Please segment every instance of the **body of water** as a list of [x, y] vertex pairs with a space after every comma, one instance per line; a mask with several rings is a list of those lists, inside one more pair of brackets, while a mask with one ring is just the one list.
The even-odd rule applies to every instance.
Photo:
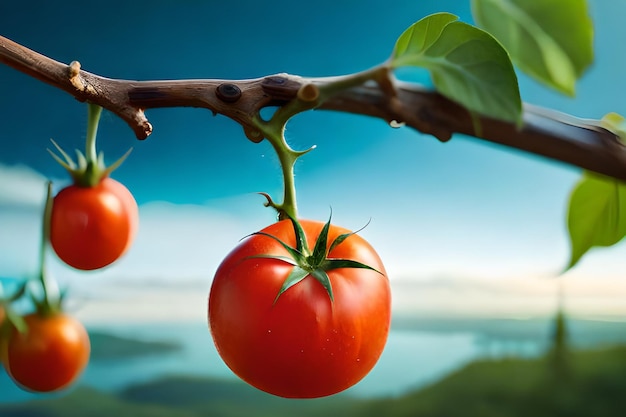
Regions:
[[[179, 324], [119, 325], [94, 329], [119, 336], [146, 341], [170, 341], [182, 344], [182, 349], [170, 353], [154, 354], [124, 359], [108, 359], [92, 360], [79, 383], [104, 391], [114, 391], [169, 375], [193, 375], [229, 379], [233, 380], [237, 378], [222, 361], [215, 348], [205, 322]], [[479, 336], [471, 332], [440, 332], [405, 330], [392, 330], [386, 347], [377, 365], [361, 382], [347, 391], [351, 395], [363, 397], [398, 395], [437, 380], [446, 374], [485, 354], [485, 347], [479, 341]], [[10, 402], [30, 399], [36, 396], [16, 388], [5, 372], [0, 372], [0, 402]]]
[[[508, 356], [535, 356], [544, 352], [547, 345], [549, 330], [539, 335], [533, 333], [517, 339], [504, 337], [486, 336], [484, 331], [466, 329], [458, 330], [420, 330], [403, 328], [392, 330], [386, 347], [377, 365], [360, 383], [346, 391], [350, 395], [366, 397], [396, 396], [436, 381], [449, 373], [478, 358]], [[131, 358], [93, 359], [81, 379], [80, 383], [104, 391], [114, 391], [169, 375], [192, 375], [236, 380], [236, 376], [223, 363], [214, 346], [206, 323], [178, 323], [174, 324], [117, 325], [109, 327], [100, 327], [91, 329], [123, 337], [145, 341], [168, 341], [180, 344], [182, 348], [172, 352], [160, 354], [148, 354]], [[16, 387], [4, 372], [0, 372], [0, 402], [11, 402], [32, 399], [36, 395], [27, 393]], [[587, 341], [601, 342], [604, 336], [595, 338], [590, 331], [576, 331], [574, 336]], [[517, 325], [513, 322], [505, 327], [510, 330]], [[518, 323], [521, 329], [525, 328], [525, 323]]]
[[[398, 395], [407, 390], [437, 379], [447, 372], [457, 368], [480, 355], [480, 348], [476, 343], [476, 335], [469, 333], [439, 334], [432, 332], [406, 331], [391, 331], [386, 348], [375, 368], [358, 384], [349, 390], [351, 394], [361, 396], [375, 396]], [[144, 340], [168, 340], [184, 342], [182, 351], [169, 354], [128, 360], [94, 361], [86, 372], [84, 382], [99, 389], [110, 390], [120, 389], [132, 383], [147, 381], [166, 374], [186, 374], [234, 379], [238, 378], [226, 367], [217, 353], [206, 325], [187, 325], [171, 328], [166, 331], [145, 327], [134, 329], [117, 329], [116, 335], [140, 338]]]

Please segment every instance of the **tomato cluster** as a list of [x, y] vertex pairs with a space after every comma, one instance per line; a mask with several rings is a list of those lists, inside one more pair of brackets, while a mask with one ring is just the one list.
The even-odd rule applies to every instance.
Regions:
[[[314, 398], [335, 394], [356, 384], [375, 366], [386, 344], [391, 320], [391, 290], [384, 266], [373, 247], [356, 233], [332, 224], [309, 220], [297, 220], [267, 197], [269, 203], [288, 219], [279, 221], [249, 236], [227, 255], [217, 270], [210, 289], [208, 308], [209, 328], [220, 356], [235, 374], [253, 386], [274, 395], [291, 398]], [[79, 154], [78, 163], [74, 163], [62, 149], [53, 142], [64, 159], [52, 154], [70, 173], [74, 182], [53, 196], [50, 182], [44, 214], [40, 274], [43, 299], [30, 294], [36, 311], [24, 315], [16, 314], [11, 303], [28, 292], [26, 284], [10, 299], [0, 299], [0, 358], [5, 369], [18, 386], [33, 392], [50, 392], [64, 389], [77, 380], [89, 362], [90, 344], [88, 333], [79, 321], [63, 312], [61, 297], [52, 299], [46, 288], [44, 261], [48, 243], [63, 263], [80, 270], [96, 270], [112, 264], [125, 254], [133, 240], [138, 228], [138, 208], [134, 197], [124, 185], [110, 178], [109, 174], [125, 157], [108, 169], [95, 153], [95, 127], [101, 109], [91, 104], [86, 155]]]
[[[122, 162], [125, 156], [108, 169], [104, 164], [103, 157], [95, 155], [95, 132], [101, 108], [90, 104], [86, 156], [79, 152], [78, 164], [74, 162], [57, 144], [53, 142], [64, 160], [52, 153], [53, 157], [66, 168], [72, 177], [73, 183], [52, 196], [52, 183], [48, 182], [48, 193], [43, 214], [39, 281], [42, 296], [31, 292], [25, 282], [20, 290], [7, 299], [0, 299], [0, 358], [8, 374], [19, 387], [34, 392], [52, 392], [66, 388], [79, 378], [89, 361], [91, 347], [88, 333], [82, 323], [62, 311], [62, 296], [51, 295], [48, 290], [49, 280], [44, 266], [46, 249], [49, 244], [60, 259], [69, 266], [81, 270], [94, 270], [108, 266], [120, 258], [128, 249], [137, 230], [138, 222], [138, 208], [134, 198], [125, 186], [109, 177], [110, 172]], [[12, 303], [29, 293], [35, 312], [23, 314], [13, 311]]]

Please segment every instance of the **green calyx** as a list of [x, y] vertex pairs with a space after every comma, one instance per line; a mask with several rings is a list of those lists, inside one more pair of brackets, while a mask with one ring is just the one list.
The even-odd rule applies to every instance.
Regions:
[[9, 337], [14, 327], [20, 332], [24, 332], [26, 329], [26, 324], [21, 315], [13, 308], [12, 304], [23, 297], [26, 293], [27, 289], [27, 282], [22, 282], [18, 288], [10, 295], [4, 295], [0, 284], [0, 308], [4, 309], [5, 316], [4, 321], [0, 325], [0, 340]]
[[90, 103], [88, 105], [88, 117], [86, 143], [86, 148], [84, 153], [76, 149], [77, 158], [75, 162], [52, 138], [51, 141], [59, 155], [48, 149], [48, 151], [56, 161], [66, 169], [73, 179], [74, 184], [85, 187], [92, 187], [97, 185], [100, 181], [108, 176], [123, 163], [132, 150], [132, 148], [127, 151], [124, 155], [111, 165], [107, 167], [104, 162], [104, 156], [102, 152], [98, 153], [96, 149], [96, 138], [98, 125], [102, 109], [100, 106]]
[[354, 268], [369, 269], [381, 274], [381, 272], [363, 263], [349, 259], [337, 258], [329, 258], [329, 253], [346, 239], [357, 232], [352, 232], [339, 235], [328, 246], [328, 235], [331, 223], [331, 218], [326, 222], [319, 235], [312, 250], [309, 248], [304, 230], [301, 225], [295, 218], [288, 216], [293, 226], [296, 240], [296, 246], [292, 247], [278, 238], [270, 234], [262, 232], [252, 234], [266, 236], [275, 240], [288, 252], [288, 256], [266, 255], [257, 255], [252, 258], [264, 258], [280, 260], [294, 266], [283, 283], [274, 301], [274, 304], [284, 292], [301, 281], [309, 275], [316, 279], [326, 290], [331, 301], [334, 301], [333, 291], [328, 272], [335, 269], [344, 268]]

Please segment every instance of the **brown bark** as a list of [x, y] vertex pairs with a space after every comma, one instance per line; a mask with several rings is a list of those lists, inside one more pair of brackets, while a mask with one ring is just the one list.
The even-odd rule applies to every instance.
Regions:
[[[400, 123], [444, 141], [459, 133], [539, 155], [622, 180], [626, 180], [626, 148], [620, 141], [618, 136], [592, 121], [587, 121], [525, 104], [522, 126], [486, 117], [472, 118], [465, 109], [435, 92], [426, 90], [413, 84], [394, 82], [393, 87], [382, 83], [366, 83], [345, 89], [321, 102], [316, 108], [365, 115], [382, 119], [391, 124]], [[286, 104], [297, 96], [303, 86], [321, 85], [332, 78], [306, 78], [283, 74], [247, 80], [218, 80], [214, 79], [151, 81], [136, 81], [105, 78], [80, 69], [78, 62], [67, 64], [56, 61], [0, 36], [0, 62], [65, 91], [81, 101], [93, 102], [114, 113], [127, 122], [139, 139], [146, 139], [153, 130], [144, 113], [145, 109], [161, 107], [202, 107], [231, 118], [240, 123], [251, 140], [262, 140], [251, 121], [253, 116], [265, 106]]]

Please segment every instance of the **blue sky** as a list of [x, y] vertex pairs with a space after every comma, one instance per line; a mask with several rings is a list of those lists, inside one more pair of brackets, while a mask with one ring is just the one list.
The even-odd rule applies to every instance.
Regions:
[[[556, 274], [567, 263], [568, 247], [565, 223], [566, 200], [581, 171], [577, 169], [459, 135], [445, 144], [406, 128], [391, 129], [378, 119], [319, 111], [302, 114], [289, 123], [286, 137], [296, 149], [318, 147], [303, 158], [296, 169], [300, 215], [325, 220], [332, 205], [334, 222], [355, 230], [372, 219], [362, 234], [378, 249], [385, 262], [394, 288], [394, 306], [399, 312], [427, 315], [521, 316], [551, 314], [555, 306]], [[430, 12], [449, 11], [471, 23], [469, 1], [386, 1], [384, 7], [373, 1], [317, 2], [314, 8], [282, 0], [270, 2], [246, 1], [219, 2], [108, 2], [95, 12], [79, 11], [69, 2], [48, 2], [35, 8], [26, 3], [12, 2], [0, 6], [0, 34], [62, 62], [80, 61], [84, 69], [107, 77], [142, 80], [188, 78], [252, 78], [282, 72], [306, 76], [338, 75], [367, 69], [387, 59], [401, 31]], [[134, 152], [114, 176], [130, 188], [140, 204], [141, 226], [135, 247], [117, 264], [100, 272], [84, 274], [69, 270], [51, 256], [50, 265], [59, 282], [70, 287], [77, 313], [90, 320], [102, 320], [111, 307], [126, 317], [204, 318], [210, 278], [220, 260], [242, 237], [274, 221], [272, 212], [264, 208], [258, 190], [281, 195], [281, 176], [270, 145], [249, 143], [236, 123], [203, 110], [178, 108], [147, 111], [155, 133], [140, 143], [123, 122], [105, 111], [99, 128], [99, 147], [111, 162], [132, 146]], [[63, 92], [5, 66], [0, 68], [0, 277], [29, 276], [36, 268], [39, 213], [45, 178], [52, 178], [60, 187], [68, 177], [46, 152], [51, 137], [67, 149], [83, 148], [87, 107]], [[626, 2], [589, 1], [596, 28], [596, 61], [580, 82], [576, 99], [563, 97], [520, 75], [522, 98], [528, 102], [588, 118], [599, 118], [611, 111], [626, 113], [621, 92], [626, 91], [626, 58], [615, 49], [626, 40], [621, 16], [626, 12]], [[619, 318], [626, 318], [626, 284], [622, 284], [624, 245], [592, 253], [564, 277], [568, 306], [575, 314]]]

